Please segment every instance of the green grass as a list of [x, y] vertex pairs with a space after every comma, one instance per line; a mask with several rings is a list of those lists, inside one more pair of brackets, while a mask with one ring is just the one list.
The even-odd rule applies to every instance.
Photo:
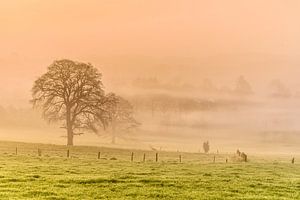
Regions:
[[[285, 199], [300, 199], [300, 163], [290, 164], [290, 157], [253, 156], [249, 154], [250, 162], [244, 163], [237, 161], [234, 155], [225, 154], [211, 155], [183, 153], [183, 162], [179, 164], [178, 153], [166, 152], [159, 152], [159, 162], [155, 163], [155, 152], [146, 152], [146, 163], [142, 162], [144, 151], [134, 151], [134, 162], [130, 162], [131, 150], [126, 150], [90, 147], [74, 147], [70, 149], [71, 158], [66, 158], [67, 147], [62, 146], [5, 142], [0, 142], [0, 199], [171, 199], [272, 199], [276, 200]], [[42, 156], [38, 157], [37, 148], [42, 149]], [[100, 150], [102, 159], [98, 160], [96, 155]], [[14, 155], [16, 145], [18, 149], [18, 155]], [[213, 163], [213, 156], [216, 156], [216, 163]], [[117, 160], [109, 160], [113, 157]], [[227, 157], [229, 162], [225, 163]]]

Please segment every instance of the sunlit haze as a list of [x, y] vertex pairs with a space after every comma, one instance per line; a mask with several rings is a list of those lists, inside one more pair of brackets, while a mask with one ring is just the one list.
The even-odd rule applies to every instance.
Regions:
[[[135, 116], [142, 126], [129, 137], [135, 140], [120, 138], [119, 143], [127, 147], [146, 148], [151, 146], [173, 150], [199, 151], [204, 140], [210, 140], [214, 150], [232, 151], [239, 147], [254, 151], [260, 148], [269, 154], [275, 145], [280, 153], [291, 149], [299, 153], [299, 134], [300, 126], [298, 122], [300, 115], [300, 28], [300, 0], [253, 0], [249, 1], [233, 0], [212, 0], [208, 1], [192, 0], [153, 0], [149, 1], [131, 0], [53, 0], [49, 1], [35, 0], [20, 1], [16, 0], [1, 0], [0, 5], [0, 104], [6, 113], [0, 126], [0, 139], [65, 144], [64, 131], [58, 129], [56, 124], [49, 125], [41, 119], [40, 114], [31, 110], [31, 91], [34, 81], [47, 71], [47, 67], [56, 60], [67, 59], [91, 64], [99, 69], [106, 92], [113, 92], [127, 99], [135, 109]], [[89, 145], [110, 144], [109, 136], [99, 137], [92, 134], [75, 138], [76, 144]], [[169, 102], [176, 104], [183, 101], [191, 107], [179, 114], [172, 108], [166, 108], [164, 103]], [[160, 103], [156, 109], [147, 107], [156, 101]], [[39, 137], [40, 130], [45, 130], [43, 136]], [[18, 118], [14, 117], [18, 113]]]
[[189, 0], [175, 1], [106, 1], [91, 0], [84, 2], [77, 0], [65, 0], [43, 1], [36, 0], [22, 1], [11, 0], [0, 2], [1, 43], [0, 56], [1, 72], [0, 76], [1, 102], [8, 104], [14, 103], [21, 105], [30, 95], [30, 90], [33, 80], [55, 59], [66, 58], [89, 62], [100, 68], [104, 75], [105, 84], [107, 88], [114, 87], [114, 84], [122, 80], [127, 81], [138, 76], [144, 77], [153, 76], [163, 80], [171, 80], [179, 77], [183, 81], [187, 81], [191, 84], [197, 84], [201, 78], [210, 78], [219, 85], [232, 84], [237, 76], [243, 75], [251, 81], [258, 91], [264, 89], [271, 79], [282, 79], [291, 87], [298, 88], [300, 83], [298, 77], [299, 72], [300, 34], [299, 17], [300, 2], [292, 0], [241, 1], [237, 0], [221, 1], [203, 1]]
[[89, 200], [96, 199], [187, 200], [235, 200], [240, 199], [291, 200], [300, 199], [300, 0], [0, 0], [0, 199], [82, 199]]

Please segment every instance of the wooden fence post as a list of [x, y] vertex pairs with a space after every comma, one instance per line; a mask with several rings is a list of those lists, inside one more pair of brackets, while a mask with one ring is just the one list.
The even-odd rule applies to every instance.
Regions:
[[156, 153], [156, 162], [158, 162], [158, 153]]
[[292, 164], [296, 163], [295, 162], [295, 158], [293, 156], [292, 160]]
[[180, 164], [182, 161], [182, 157], [183, 156], [179, 155], [179, 160]]
[[40, 157], [42, 154], [41, 150], [38, 148], [38, 156]]
[[131, 162], [135, 161], [134, 160], [134, 153], [132, 151], [131, 156]]
[[102, 152], [98, 152], [98, 159], [100, 159], [101, 153]]
[[18, 150], [16, 146], [15, 153], [16, 156], [18, 154]]
[[215, 163], [216, 157], [214, 155], [213, 162], [214, 163]]
[[147, 161], [146, 160], [146, 154], [144, 152], [143, 157], [143, 162]]
[[228, 163], [228, 159], [226, 157], [226, 163]]
[[71, 157], [70, 156], [70, 150], [68, 148], [67, 153], [67, 158]]

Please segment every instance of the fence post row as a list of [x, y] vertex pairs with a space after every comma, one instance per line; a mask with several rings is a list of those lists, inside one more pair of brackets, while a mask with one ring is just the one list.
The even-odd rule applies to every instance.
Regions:
[[[242, 153], [241, 154], [241, 155], [243, 159], [244, 162], [247, 162], [248, 160], [248, 158], [246, 154]], [[37, 150], [37, 152], [38, 156], [42, 156], [42, 151], [39, 147]], [[155, 157], [155, 161], [158, 162], [159, 160], [159, 156], [158, 152], [156, 152]], [[132, 152], [131, 155], [131, 162], [135, 161], [134, 160], [134, 152]], [[71, 150], [67, 149], [67, 158], [70, 158], [70, 151]], [[179, 163], [182, 163], [182, 156], [183, 155], [179, 154]], [[143, 162], [146, 162], [146, 153], [144, 153], [143, 156]], [[18, 155], [18, 147], [16, 147], [15, 150], [15, 155]], [[295, 157], [293, 157], [291, 161], [292, 164], [296, 163], [295, 162]], [[101, 159], [101, 153], [99, 150], [98, 155], [98, 159]], [[213, 159], [213, 163], [217, 162], [216, 161], [216, 156], [214, 155]], [[225, 163], [228, 163], [228, 158], [225, 158]]]

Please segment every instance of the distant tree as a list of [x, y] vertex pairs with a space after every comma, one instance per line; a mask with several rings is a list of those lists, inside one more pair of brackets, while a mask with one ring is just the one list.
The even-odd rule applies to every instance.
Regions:
[[209, 152], [210, 148], [209, 142], [207, 141], [208, 142], [204, 142], [203, 145], [204, 152], [207, 153]]
[[118, 137], [123, 137], [123, 135], [138, 127], [141, 123], [137, 122], [133, 115], [134, 114], [133, 107], [130, 103], [130, 102], [119, 96], [117, 96], [116, 99], [116, 104], [111, 106], [109, 109], [108, 126], [108, 130], [110, 130], [112, 135], [112, 143], [115, 144], [117, 136]]
[[291, 96], [291, 93], [289, 89], [279, 80], [272, 80], [269, 87], [270, 87], [271, 92], [270, 96], [272, 97], [287, 98]]
[[234, 91], [236, 94], [241, 95], [249, 95], [253, 94], [252, 88], [249, 82], [242, 76], [240, 76], [237, 81], [236, 83], [236, 87]]
[[32, 89], [32, 102], [34, 106], [42, 109], [44, 118], [50, 122], [59, 121], [63, 121], [63, 128], [67, 128], [67, 145], [73, 145], [73, 140], [74, 136], [83, 134], [82, 131], [92, 130], [96, 129], [94, 125], [101, 123], [104, 129], [107, 125], [110, 114], [108, 108], [115, 105], [116, 99], [114, 94], [110, 94], [106, 95], [103, 89], [101, 78], [101, 73], [94, 67], [90, 64], [82, 63], [64, 59], [62, 60], [54, 61], [48, 68], [47, 72], [36, 80]]

